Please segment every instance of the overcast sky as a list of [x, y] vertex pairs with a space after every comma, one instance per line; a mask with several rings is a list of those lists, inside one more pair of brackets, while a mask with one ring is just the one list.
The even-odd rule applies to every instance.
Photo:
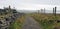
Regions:
[[46, 8], [48, 10], [52, 10], [52, 8], [56, 6], [58, 11], [59, 9], [60, 11], [60, 0], [0, 0], [0, 8], [7, 7], [10, 5], [12, 8], [14, 7], [19, 10], [21, 9], [32, 10], [36, 10], [37, 9], [38, 10], [42, 8]]

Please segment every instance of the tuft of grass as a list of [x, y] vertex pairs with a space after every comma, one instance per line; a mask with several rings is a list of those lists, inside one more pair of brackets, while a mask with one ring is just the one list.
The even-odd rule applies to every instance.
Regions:
[[12, 24], [11, 23], [10, 29], [21, 29], [21, 26], [22, 24], [16, 21]]
[[20, 16], [22, 17], [18, 18], [17, 19], [12, 25], [11, 23], [10, 29], [22, 29], [22, 26], [24, 22], [25, 16]]

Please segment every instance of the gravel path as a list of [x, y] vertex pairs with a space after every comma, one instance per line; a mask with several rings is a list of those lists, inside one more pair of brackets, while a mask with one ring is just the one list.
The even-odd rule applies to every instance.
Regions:
[[31, 17], [26, 17], [25, 22], [23, 25], [22, 29], [41, 29], [38, 23]]

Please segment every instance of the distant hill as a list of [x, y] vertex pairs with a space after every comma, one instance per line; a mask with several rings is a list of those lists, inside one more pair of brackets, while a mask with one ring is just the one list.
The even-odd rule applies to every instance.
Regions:
[[17, 10], [18, 12], [23, 13], [29, 13], [38, 12], [35, 10]]
[[[39, 12], [37, 11], [39, 10], [17, 10], [18, 12], [23, 13], [30, 13]], [[53, 10], [45, 10], [45, 13], [53, 13]], [[59, 14], [60, 14], [60, 11], [58, 9], [56, 13]], [[39, 11], [41, 13], [42, 13], [40, 10]]]

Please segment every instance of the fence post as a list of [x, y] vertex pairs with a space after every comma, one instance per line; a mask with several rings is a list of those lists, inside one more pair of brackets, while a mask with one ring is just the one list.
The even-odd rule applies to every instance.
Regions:
[[53, 16], [55, 12], [54, 11], [54, 7], [53, 10]]
[[56, 15], [56, 11], [57, 7], [55, 7], [55, 17]]
[[44, 15], [45, 13], [45, 7], [44, 9]]

